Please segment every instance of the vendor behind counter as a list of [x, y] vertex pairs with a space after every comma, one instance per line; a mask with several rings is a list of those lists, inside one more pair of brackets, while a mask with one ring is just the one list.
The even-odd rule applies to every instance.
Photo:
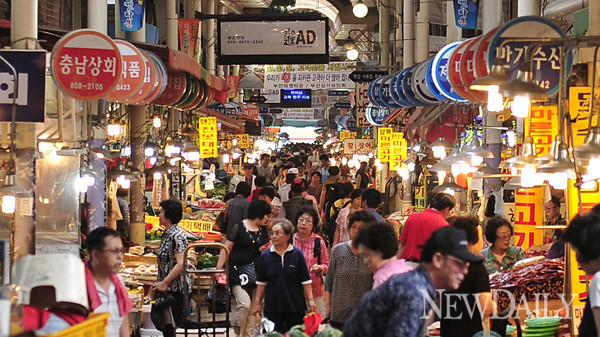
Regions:
[[481, 256], [484, 260], [484, 264], [489, 274], [500, 271], [511, 269], [517, 261], [525, 259], [526, 255], [520, 247], [511, 245], [510, 242], [514, 232], [510, 222], [501, 216], [495, 216], [487, 221], [485, 228], [485, 234], [486, 238], [492, 245], [481, 252]]

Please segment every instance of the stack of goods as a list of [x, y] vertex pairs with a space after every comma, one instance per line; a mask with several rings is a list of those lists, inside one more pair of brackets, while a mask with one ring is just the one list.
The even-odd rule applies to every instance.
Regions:
[[[511, 292], [514, 298], [520, 299], [524, 293], [527, 300], [535, 301], [536, 294], [549, 294], [548, 299], [559, 299], [559, 294], [563, 293], [564, 263], [563, 259], [546, 259], [535, 264], [520, 268], [516, 268], [499, 273], [491, 275], [490, 280], [490, 287], [493, 289], [501, 289]], [[501, 309], [508, 308], [511, 304], [509, 296], [504, 292], [499, 292], [498, 297], [498, 307]]]
[[526, 327], [522, 337], [550, 337], [555, 336], [561, 321], [563, 317], [539, 317], [526, 320]]

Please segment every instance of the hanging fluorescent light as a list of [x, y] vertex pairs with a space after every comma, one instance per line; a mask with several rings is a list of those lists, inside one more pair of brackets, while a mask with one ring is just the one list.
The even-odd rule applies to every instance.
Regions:
[[120, 119], [116, 118], [110, 119], [107, 125], [107, 134], [109, 137], [116, 138], [120, 138], [122, 135], [122, 129], [123, 125], [121, 123]]

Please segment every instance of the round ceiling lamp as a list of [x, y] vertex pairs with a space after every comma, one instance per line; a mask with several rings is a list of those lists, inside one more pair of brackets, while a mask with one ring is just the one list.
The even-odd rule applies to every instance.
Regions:
[[361, 1], [363, 0], [360, 0], [354, 5], [352, 10], [355, 17], [360, 18], [365, 18], [368, 13], [368, 7]]

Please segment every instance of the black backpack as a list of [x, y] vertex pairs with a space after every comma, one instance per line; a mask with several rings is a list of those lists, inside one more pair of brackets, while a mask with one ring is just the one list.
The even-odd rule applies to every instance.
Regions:
[[349, 200], [343, 204], [339, 209], [332, 203], [330, 208], [326, 212], [326, 218], [327, 214], [331, 214], [331, 210], [333, 213], [327, 221], [326, 231], [328, 238], [328, 244], [330, 247], [333, 243], [335, 232], [337, 228], [337, 224], [336, 222], [339, 215], [340, 210], [351, 204], [352, 200]]

